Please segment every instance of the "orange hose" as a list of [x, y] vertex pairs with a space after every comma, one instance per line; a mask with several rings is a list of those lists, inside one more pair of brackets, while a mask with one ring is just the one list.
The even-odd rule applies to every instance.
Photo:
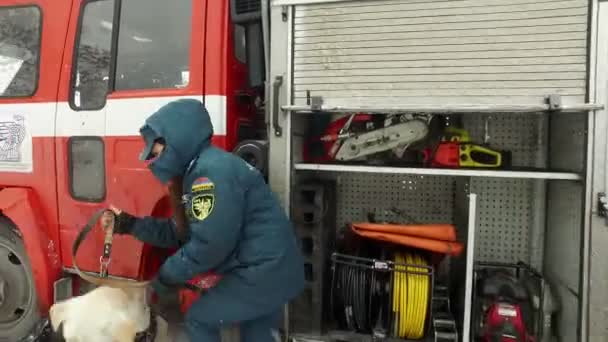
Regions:
[[356, 228], [353, 224], [351, 227], [354, 232], [361, 236], [369, 238], [398, 244], [411, 247], [427, 250], [434, 252], [452, 255], [453, 256], [457, 256], [461, 254], [464, 248], [462, 243], [458, 242], [445, 241], [412, 236], [387, 233], [362, 230]]
[[405, 225], [397, 224], [384, 224], [361, 222], [352, 223], [353, 229], [363, 231], [363, 230], [367, 231], [387, 233], [392, 234], [413, 236], [437, 240], [456, 242], [456, 234], [455, 227], [450, 224], [409, 224]]

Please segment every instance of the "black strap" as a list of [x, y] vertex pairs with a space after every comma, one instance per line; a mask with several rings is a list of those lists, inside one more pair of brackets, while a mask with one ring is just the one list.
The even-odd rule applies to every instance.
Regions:
[[[78, 266], [76, 259], [78, 248], [79, 250], [81, 244], [107, 210], [113, 214], [113, 212], [106, 209], [101, 209], [94, 214], [83, 227], [77, 236], [72, 246], [72, 261], [73, 267], [79, 276], [83, 279], [91, 283], [99, 286], [103, 285], [107, 286], [120, 288], [129, 287], [146, 287], [149, 283], [149, 281], [134, 281], [123, 279], [115, 279], [104, 276], [96, 276], [82, 272]], [[113, 225], [116, 219], [115, 216], [111, 223], [112, 227], [107, 228], [113, 230]], [[105, 254], [105, 247], [104, 245], [104, 256]]]
[[[113, 226], [117, 216], [111, 211], [107, 209], [100, 209], [93, 215], [91, 217], [81, 230], [74, 241], [72, 248], [72, 259], [73, 267], [79, 276], [85, 280], [99, 286], [102, 285], [121, 288], [122, 287], [145, 287], [149, 285], [150, 281], [135, 281], [123, 279], [108, 278], [106, 275], [96, 276], [82, 272], [77, 264], [76, 257], [78, 249], [84, 240], [104, 214], [106, 212], [113, 213], [114, 217], [111, 223], [112, 226], [107, 228], [113, 230]], [[197, 292], [203, 292], [203, 289], [189, 283], [185, 283], [175, 287], [182, 287]], [[110, 246], [107, 250], [107, 257], [109, 258], [111, 250], [111, 243]], [[106, 256], [106, 247], [104, 244], [104, 252], [103, 256]]]

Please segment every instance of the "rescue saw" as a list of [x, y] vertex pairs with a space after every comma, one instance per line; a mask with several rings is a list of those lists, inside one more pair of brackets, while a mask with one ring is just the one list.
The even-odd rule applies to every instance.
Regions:
[[[412, 145], [422, 141], [429, 135], [430, 125], [433, 115], [427, 114], [407, 114], [373, 115], [359, 113], [349, 115], [334, 121], [329, 124], [322, 135], [314, 138], [309, 144], [308, 149], [304, 151], [305, 159], [315, 162], [340, 161], [346, 162], [363, 160], [383, 152], [388, 152], [399, 158], [403, 156], [404, 152]], [[313, 151], [316, 147], [318, 151]]]

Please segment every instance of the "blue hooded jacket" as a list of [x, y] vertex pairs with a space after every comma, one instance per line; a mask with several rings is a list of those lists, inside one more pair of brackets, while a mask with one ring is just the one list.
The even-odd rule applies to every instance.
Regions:
[[[170, 102], [148, 118], [140, 131], [147, 145], [143, 158], [148, 153], [154, 139], [161, 137], [165, 140], [165, 149], [158, 158], [150, 163], [150, 169], [161, 182], [165, 183], [174, 176], [183, 175], [184, 205], [189, 224], [189, 238], [160, 268], [159, 279], [167, 285], [182, 284], [201, 273], [212, 271], [225, 275], [231, 283], [231, 288], [238, 289], [234, 295], [251, 304], [267, 306], [279, 306], [298, 295], [304, 286], [303, 260], [292, 226], [286, 215], [260, 173], [240, 158], [211, 145], [213, 129], [209, 115], [202, 103], [196, 100], [187, 99]], [[174, 220], [146, 217], [136, 220], [132, 234], [140, 240], [161, 247], [179, 247]]]

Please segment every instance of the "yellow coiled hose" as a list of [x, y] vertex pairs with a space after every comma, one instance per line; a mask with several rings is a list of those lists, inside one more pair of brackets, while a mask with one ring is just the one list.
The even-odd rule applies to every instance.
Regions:
[[[429, 297], [430, 276], [427, 273], [428, 269], [415, 266], [426, 266], [428, 265], [424, 258], [416, 254], [396, 252], [394, 262], [396, 263], [393, 281], [393, 309], [394, 316], [393, 333], [395, 337], [410, 339], [421, 339], [424, 335], [425, 324], [427, 313]], [[419, 272], [425, 274], [414, 274], [405, 272]], [[398, 265], [400, 264], [405, 264], [409, 266]]]

